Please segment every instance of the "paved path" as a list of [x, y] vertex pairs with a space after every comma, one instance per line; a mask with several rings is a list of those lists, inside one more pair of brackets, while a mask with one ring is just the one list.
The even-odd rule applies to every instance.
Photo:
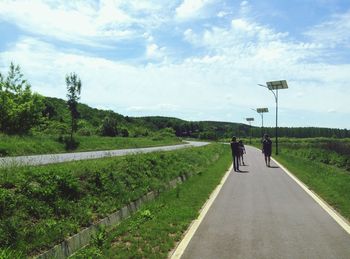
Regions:
[[41, 165], [46, 164], [67, 162], [71, 161], [80, 160], [93, 159], [105, 157], [120, 156], [131, 154], [142, 153], [146, 153], [158, 151], [168, 151], [190, 147], [196, 147], [203, 146], [209, 144], [208, 142], [204, 142], [186, 141], [186, 143], [177, 145], [165, 146], [142, 148], [124, 149], [116, 150], [100, 151], [82, 152], [70, 153], [56, 154], [38, 155], [26, 156], [10, 157], [0, 158], [0, 166], [19, 165]]
[[247, 166], [241, 167], [242, 173], [231, 172], [214, 202], [193, 236], [183, 254], [182, 259], [211, 258], [219, 259], [226, 258], [296, 258], [332, 258], [341, 259], [350, 258], [350, 235], [342, 228], [306, 192], [280, 168], [276, 164], [272, 163], [273, 168], [266, 168], [261, 152], [254, 148], [246, 147], [247, 151], [246, 160]]

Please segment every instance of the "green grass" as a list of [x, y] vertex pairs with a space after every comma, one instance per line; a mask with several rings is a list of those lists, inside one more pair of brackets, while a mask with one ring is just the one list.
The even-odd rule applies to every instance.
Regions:
[[[11, 136], [0, 134], [0, 156], [15, 156], [26, 155], [41, 154], [60, 153], [71, 152], [73, 151], [67, 151], [64, 144], [57, 141], [57, 137], [47, 135], [25, 136]], [[180, 139], [173, 137], [145, 137], [135, 138], [111, 137], [89, 136], [77, 136], [76, 139], [79, 143], [78, 148], [74, 152], [87, 151], [106, 150], [132, 148], [145, 147], [168, 145], [178, 144], [182, 142]]]
[[192, 221], [197, 218], [198, 212], [214, 189], [219, 183], [231, 163], [231, 155], [227, 146], [222, 145], [226, 152], [219, 157], [217, 161], [214, 161], [198, 174], [192, 177], [186, 182], [174, 189], [161, 194], [156, 200], [142, 207], [140, 211], [120, 223], [115, 229], [110, 232], [101, 231], [94, 239], [93, 243], [80, 251], [72, 257], [76, 259], [85, 258], [167, 258], [168, 254], [181, 239], [184, 232]]
[[226, 146], [214, 144], [208, 146], [167, 152], [160, 152], [94, 160], [82, 161], [42, 166], [28, 166], [15, 168], [0, 168], [0, 250], [9, 249], [9, 251], [20, 252], [27, 255], [34, 255], [52, 246], [66, 237], [78, 232], [82, 228], [88, 226], [132, 201], [137, 199], [151, 190], [163, 190], [169, 181], [181, 175], [201, 172], [224, 154], [229, 153]]
[[4, 248], [0, 248], [0, 259], [15, 259], [19, 258], [17, 259], [25, 258], [25, 256], [20, 252], [14, 251], [8, 248], [2, 249]]

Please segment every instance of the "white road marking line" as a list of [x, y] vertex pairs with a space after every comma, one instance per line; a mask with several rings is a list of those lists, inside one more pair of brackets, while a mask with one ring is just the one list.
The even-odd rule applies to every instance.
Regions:
[[[273, 158], [271, 156], [271, 160], [272, 160], [290, 177], [312, 198], [342, 227], [349, 235], [350, 233], [350, 223], [334, 209], [333, 209], [331, 205], [330, 205], [310, 189], [306, 184], [301, 181], [293, 174], [287, 169]], [[260, 151], [262, 151], [261, 150], [255, 147], [252, 148], [254, 148]]]
[[209, 198], [203, 206], [197, 219], [193, 221], [192, 222], [186, 233], [184, 237], [177, 247], [173, 254], [172, 254], [170, 258], [172, 259], [176, 259], [181, 258], [185, 250], [196, 231], [203, 220], [220, 191], [228, 177], [233, 168], [232, 164], [222, 179], [220, 183], [216, 188], [211, 194]]
[[350, 234], [350, 223], [343, 217], [337, 212], [325, 201], [315, 193], [309, 189], [309, 187], [301, 181], [295, 176], [287, 169], [273, 158], [271, 158], [277, 165], [295, 181], [301, 188], [319, 204], [336, 222], [349, 234]]

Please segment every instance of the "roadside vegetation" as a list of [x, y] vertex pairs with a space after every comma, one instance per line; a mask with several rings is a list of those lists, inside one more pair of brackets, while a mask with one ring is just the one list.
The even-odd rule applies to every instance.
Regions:
[[[181, 139], [176, 137], [173, 135], [163, 131], [159, 131], [159, 132], [151, 134], [147, 137], [117, 137], [89, 136], [76, 136], [75, 140], [81, 144], [72, 152], [74, 152], [104, 150], [121, 149], [130, 148], [147, 147], [169, 145], [178, 144], [182, 143]], [[58, 141], [56, 136], [46, 135], [24, 136], [12, 136], [0, 134], [0, 156], [11, 156], [30, 155], [39, 154], [60, 153], [71, 152], [73, 151], [65, 149], [65, 144]]]
[[27, 256], [36, 254], [52, 246], [72, 234], [104, 217], [152, 190], [163, 190], [169, 181], [179, 176], [184, 175], [203, 173], [207, 168], [217, 163], [218, 159], [229, 154], [226, 146], [218, 144], [214, 144], [204, 147], [192, 148], [176, 151], [134, 155], [123, 157], [101, 159], [42, 166], [29, 166], [17, 168], [0, 168], [0, 250], [11, 253], [20, 252]]
[[294, 156], [303, 158], [310, 161], [319, 162], [323, 164], [332, 166], [350, 172], [350, 139], [342, 138], [344, 139], [328, 138], [320, 138], [298, 139], [287, 139], [283, 138], [281, 141], [281, 150], [282, 154], [286, 154]]

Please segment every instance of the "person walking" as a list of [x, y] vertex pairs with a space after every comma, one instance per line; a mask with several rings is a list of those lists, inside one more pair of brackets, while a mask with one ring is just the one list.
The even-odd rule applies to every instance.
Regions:
[[240, 151], [239, 144], [235, 136], [233, 136], [230, 143], [231, 147], [232, 154], [233, 160], [233, 164], [234, 170], [235, 172], [239, 171], [239, 161]]
[[242, 165], [244, 166], [245, 165], [244, 160], [244, 159], [243, 155], [246, 154], [245, 147], [242, 140], [240, 140], [238, 141], [239, 145], [239, 158], [240, 156], [239, 160], [241, 166]]
[[267, 167], [270, 167], [271, 156], [272, 152], [272, 142], [270, 138], [269, 139], [269, 135], [265, 134], [264, 137], [264, 139], [262, 143], [263, 147], [262, 146], [262, 151], [264, 154], [265, 162]]

